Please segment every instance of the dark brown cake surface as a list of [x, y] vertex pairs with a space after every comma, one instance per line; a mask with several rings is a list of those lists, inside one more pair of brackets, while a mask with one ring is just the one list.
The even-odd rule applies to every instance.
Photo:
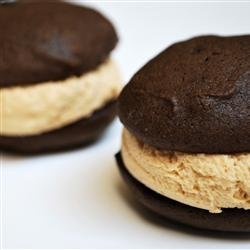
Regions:
[[165, 150], [198, 153], [234, 153], [250, 151], [250, 34], [245, 36], [231, 37], [205, 36], [174, 44], [154, 58], [135, 74], [123, 91], [119, 99], [119, 116], [126, 128], [142, 141], [152, 146]]
[[53, 80], [60, 80], [73, 75], [80, 75], [94, 68], [104, 61], [108, 56], [117, 43], [117, 35], [111, 23], [99, 13], [94, 10], [59, 1], [36, 0], [38, 1], [17, 1], [13, 3], [5, 4], [0, 4], [0, 28], [1, 32], [0, 39], [0, 87], [7, 87], [15, 85], [24, 85], [38, 83]]

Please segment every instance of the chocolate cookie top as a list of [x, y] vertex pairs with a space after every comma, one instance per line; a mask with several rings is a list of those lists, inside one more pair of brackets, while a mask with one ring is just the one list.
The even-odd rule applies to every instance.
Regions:
[[144, 66], [131, 80], [122, 92], [119, 101], [119, 115], [126, 128], [142, 141], [157, 148], [172, 151], [179, 151], [191, 153], [229, 153], [250, 152], [250, 35], [245, 36], [229, 37], [208, 36], [198, 37], [172, 45]]
[[38, 0], [36, 1], [17, 1], [13, 3], [5, 4], [0, 5], [0, 28], [1, 32], [0, 39], [0, 87], [6, 87], [16, 85], [24, 85], [31, 84], [53, 80], [60, 80], [73, 75], [79, 75], [94, 68], [105, 60], [117, 42], [117, 35], [111, 23], [99, 13], [91, 9], [74, 5], [59, 1]]

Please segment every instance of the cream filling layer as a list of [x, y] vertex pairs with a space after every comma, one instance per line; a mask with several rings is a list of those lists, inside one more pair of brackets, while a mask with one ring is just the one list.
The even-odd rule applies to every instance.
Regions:
[[223, 208], [238, 208], [250, 210], [250, 153], [245, 153], [234, 155], [226, 155], [190, 154], [175, 152], [169, 152], [156, 149], [137, 140], [134, 136], [124, 129], [122, 140], [122, 157], [125, 165], [132, 176], [149, 188], [164, 196], [184, 204], [207, 210], [212, 213], [221, 213]]
[[71, 77], [65, 80], [56, 82], [48, 82], [21, 87], [1, 88], [1, 103], [0, 114], [1, 122], [0, 135], [9, 136], [23, 136], [34, 135], [57, 129], [72, 123], [80, 119], [89, 117], [95, 111], [103, 106], [109, 101], [117, 97], [121, 88], [121, 79], [119, 71], [116, 64], [110, 59], [96, 69], [85, 74], [79, 77]]

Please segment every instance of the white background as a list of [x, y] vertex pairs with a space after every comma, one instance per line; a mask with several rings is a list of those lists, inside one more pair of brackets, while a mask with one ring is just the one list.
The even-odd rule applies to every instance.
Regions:
[[[58, 154], [33, 157], [26, 157], [11, 155], [2, 155], [2, 221], [2, 247], [7, 248], [100, 248], [182, 248], [250, 248], [250, 239], [242, 236], [203, 232], [198, 230], [189, 229], [179, 225], [161, 223], [159, 219], [152, 219], [137, 203], [133, 198], [119, 176], [113, 156], [119, 150], [121, 125], [116, 121], [100, 141], [91, 147]], [[111, 18], [119, 32], [120, 42], [114, 55], [120, 65], [125, 82], [149, 59], [164, 48], [174, 42], [199, 34], [235, 34], [250, 33], [250, 3], [182, 3], [119, 3], [89, 2], [88, 4], [95, 7]]]

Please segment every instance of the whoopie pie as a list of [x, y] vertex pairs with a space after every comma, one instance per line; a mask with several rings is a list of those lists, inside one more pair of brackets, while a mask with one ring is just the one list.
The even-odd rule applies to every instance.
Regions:
[[172, 220], [199, 228], [223, 231], [250, 232], [250, 35], [229, 37], [211, 36], [196, 37], [186, 41], [177, 43], [169, 47], [149, 62], [135, 74], [123, 90], [118, 100], [118, 111], [121, 121], [125, 127], [123, 131], [121, 152], [116, 156], [121, 173], [130, 188], [141, 203], [158, 214]]
[[0, 5], [0, 72], [1, 114], [0, 149], [26, 153], [39, 153], [65, 149], [87, 144], [96, 140], [116, 115], [116, 99], [119, 93], [121, 82], [118, 68], [115, 62], [111, 59], [110, 54], [118, 40], [116, 32], [110, 21], [96, 11], [87, 7], [79, 6], [60, 1], [19, 1]]

